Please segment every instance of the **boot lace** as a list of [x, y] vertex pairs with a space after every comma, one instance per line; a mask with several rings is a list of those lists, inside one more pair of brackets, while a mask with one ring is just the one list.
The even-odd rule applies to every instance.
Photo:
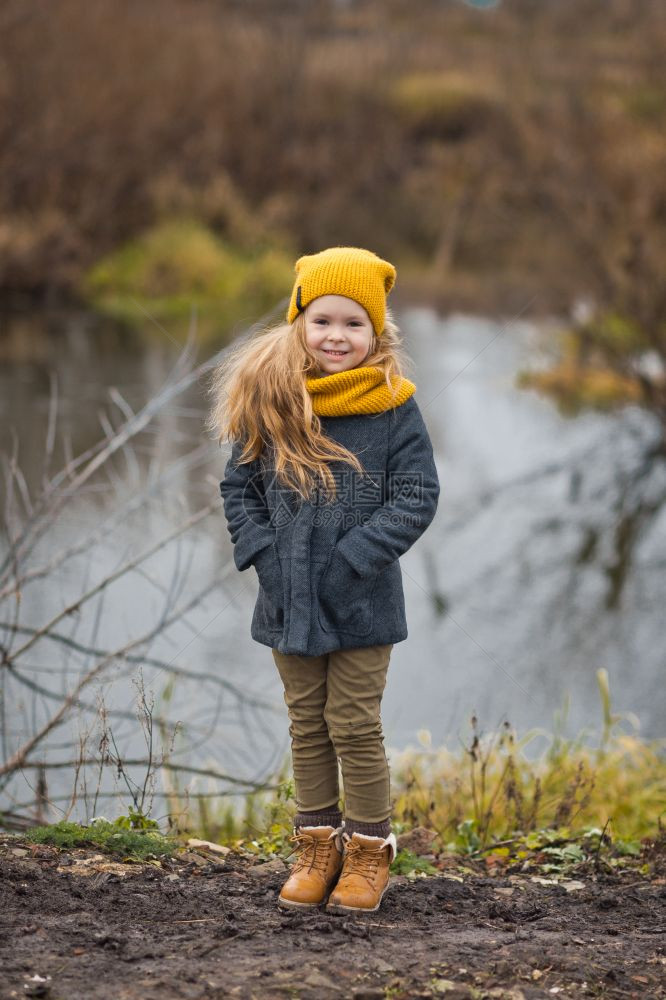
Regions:
[[298, 833], [289, 839], [297, 844], [290, 853], [291, 854], [300, 849], [301, 851], [294, 864], [293, 871], [297, 871], [307, 867], [309, 871], [317, 870], [325, 875], [327, 871], [328, 861], [331, 849], [334, 845], [332, 840], [320, 841], [310, 834]]
[[340, 877], [340, 881], [347, 876], [360, 875], [372, 886], [373, 880], [377, 873], [379, 863], [383, 858], [387, 848], [372, 849], [357, 842], [350, 840], [346, 847], [345, 863]]

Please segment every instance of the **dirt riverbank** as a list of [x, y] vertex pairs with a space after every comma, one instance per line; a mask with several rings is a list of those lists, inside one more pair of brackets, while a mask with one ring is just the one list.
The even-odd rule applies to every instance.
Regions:
[[280, 858], [266, 863], [233, 852], [222, 857], [192, 853], [154, 864], [123, 864], [87, 848], [69, 852], [30, 844], [14, 837], [0, 840], [1, 911], [0, 918], [0, 997], [44, 996], [55, 1000], [168, 1000], [172, 998], [349, 998], [373, 1000], [444, 996], [448, 998], [579, 998], [666, 997], [666, 859], [658, 857], [651, 880], [631, 870], [608, 872], [581, 871], [557, 883], [528, 874], [463, 873], [455, 864], [430, 877], [394, 876], [379, 912], [355, 918], [316, 913], [282, 913], [274, 904], [286, 870]]

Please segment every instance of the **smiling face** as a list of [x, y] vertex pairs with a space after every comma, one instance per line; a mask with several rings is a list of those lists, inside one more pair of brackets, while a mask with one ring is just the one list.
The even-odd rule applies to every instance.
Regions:
[[369, 315], [362, 305], [345, 296], [331, 294], [320, 296], [307, 305], [304, 311], [305, 328], [307, 345], [316, 356], [319, 367], [325, 375], [348, 370], [362, 364], [369, 352], [372, 343], [374, 331]]

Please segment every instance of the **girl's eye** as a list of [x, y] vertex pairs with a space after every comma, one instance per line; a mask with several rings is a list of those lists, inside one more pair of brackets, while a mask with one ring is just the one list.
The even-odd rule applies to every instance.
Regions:
[[[313, 321], [315, 325], [321, 325], [327, 323], [328, 321], [322, 318], [318, 318]], [[349, 325], [356, 326], [362, 326], [361, 321], [349, 321]]]

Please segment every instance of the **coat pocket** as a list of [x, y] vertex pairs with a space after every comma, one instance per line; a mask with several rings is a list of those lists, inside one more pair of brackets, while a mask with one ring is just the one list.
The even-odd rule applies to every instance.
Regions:
[[265, 625], [270, 630], [282, 630], [284, 626], [284, 595], [282, 571], [276, 543], [274, 542], [259, 551], [255, 558], [254, 565], [259, 580], [260, 588], [258, 601]]
[[321, 580], [318, 597], [318, 611], [319, 623], [324, 631], [361, 636], [366, 636], [371, 632], [373, 625], [373, 596], [377, 580], [377, 574], [368, 579], [360, 576], [340, 553], [334, 548]]

